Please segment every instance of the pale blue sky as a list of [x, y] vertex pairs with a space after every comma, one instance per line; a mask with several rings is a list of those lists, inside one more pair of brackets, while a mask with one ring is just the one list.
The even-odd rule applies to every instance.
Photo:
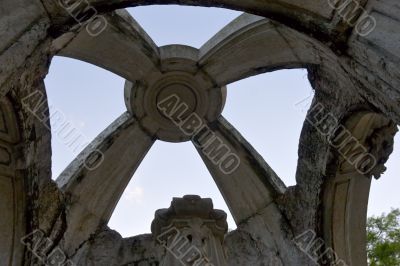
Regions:
[[[313, 94], [305, 70], [285, 70], [257, 76], [229, 85], [227, 103], [223, 114], [248, 140], [274, 169], [287, 185], [294, 185], [297, 160], [297, 145], [307, 106], [295, 104]], [[154, 213], [157, 209], [168, 207], [172, 197], [180, 197], [186, 194], [197, 194], [203, 197], [211, 197], [216, 208], [224, 209], [229, 215], [229, 228], [236, 228], [223, 199], [201, 159], [190, 143], [173, 144], [158, 141], [146, 157], [133, 178], [117, 207], [110, 223], [110, 227], [117, 230], [125, 237], [149, 232]], [[126, 111], [123, 99], [124, 80], [109, 72], [88, 64], [67, 58], [56, 57], [53, 61], [46, 83], [48, 94], [53, 110], [62, 111], [89, 141], [95, 137], [122, 113]], [[131, 13], [159, 46], [169, 44], [184, 44], [193, 46], [198, 48], [240, 13], [222, 9], [191, 7], [163, 6], [131, 8]], [[400, 156], [400, 148], [396, 147], [388, 165], [389, 171], [378, 181], [373, 181], [369, 210], [370, 214], [378, 214], [389, 211], [391, 207], [400, 207], [400, 198], [396, 195], [400, 182], [398, 177]], [[56, 135], [52, 140], [53, 150], [53, 179], [77, 156]], [[396, 137], [398, 143], [400, 138]]]

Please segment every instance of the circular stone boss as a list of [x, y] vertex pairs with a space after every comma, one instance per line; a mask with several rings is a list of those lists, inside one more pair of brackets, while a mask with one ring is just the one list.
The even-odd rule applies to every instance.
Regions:
[[161, 63], [164, 71], [162, 74], [152, 75], [144, 82], [139, 81], [135, 82], [126, 81], [125, 88], [125, 96], [127, 108], [130, 112], [149, 133], [161, 140], [171, 142], [181, 142], [190, 140], [193, 135], [185, 131], [182, 126], [186, 120], [195, 118], [203, 124], [215, 121], [221, 114], [225, 103], [226, 95], [226, 87], [221, 88], [214, 85], [215, 83], [204, 73], [200, 70], [196, 68], [196, 61], [183, 57], [178, 59], [175, 54], [173, 58], [164, 57]]

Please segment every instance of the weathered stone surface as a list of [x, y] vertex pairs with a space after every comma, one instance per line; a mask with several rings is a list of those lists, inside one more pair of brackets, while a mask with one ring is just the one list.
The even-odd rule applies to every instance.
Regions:
[[[399, 5], [397, 0], [374, 0], [325, 2], [284, 0], [271, 1], [193, 0], [168, 1], [132, 0], [50, 1], [4, 0], [0, 8], [0, 94], [0, 158], [1, 208], [3, 216], [0, 220], [0, 259], [10, 265], [36, 265], [58, 250], [79, 265], [159, 265], [166, 251], [155, 244], [153, 236], [147, 235], [126, 239], [105, 227], [126, 185], [155, 139], [182, 141], [192, 138], [229, 206], [239, 227], [225, 238], [228, 265], [325, 265], [341, 260], [349, 265], [366, 265], [365, 250], [365, 217], [371, 176], [378, 177], [385, 169], [384, 165], [393, 149], [393, 138], [400, 120], [400, 92]], [[182, 71], [206, 89], [212, 89], [205, 104], [200, 104], [200, 97], [192, 97], [174, 83], [165, 90], [171, 94], [178, 94], [188, 102], [188, 109], [205, 119], [202, 129], [195, 134], [195, 124], [184, 124], [193, 131], [184, 139], [176, 129], [167, 135], [156, 134], [164, 122], [152, 119], [151, 123], [136, 118], [149, 113], [139, 94], [145, 91], [128, 86], [127, 101], [128, 112], [101, 134], [71, 165], [55, 183], [51, 181], [50, 126], [44, 82], [52, 56], [56, 53], [80, 59], [107, 69], [127, 79], [127, 85], [163, 81], [162, 74]], [[297, 186], [287, 188], [251, 146], [220, 116], [225, 100], [225, 85], [246, 77], [275, 70], [305, 66], [315, 92], [315, 97], [300, 137]], [[158, 47], [126, 11], [113, 11], [122, 7], [163, 3], [227, 7], [262, 16], [244, 14], [226, 27], [199, 50], [183, 46]], [[338, 146], [332, 145], [332, 128], [344, 124], [355, 138], [378, 163], [364, 172], [348, 162]], [[41, 256], [19, 243], [20, 238], [37, 230], [50, 243]], [[101, 35], [91, 36], [85, 31], [95, 16], [104, 16], [110, 24]], [[312, 236], [310, 245], [323, 241], [323, 248], [311, 251], [295, 241], [308, 234]], [[375, 19], [374, 29], [367, 35], [360, 31], [360, 25], [368, 16]], [[100, 157], [89, 156], [98, 149], [105, 157], [97, 169], [85, 169], [85, 162], [97, 163]], [[230, 172], [220, 165], [230, 158], [240, 163]], [[60, 254], [60, 264], [70, 262]], [[37, 244], [33, 238], [24, 244]]]
[[213, 209], [213, 204], [211, 199], [202, 199], [201, 197], [192, 195], [187, 195], [182, 198], [174, 198], [169, 208], [156, 211], [155, 218], [152, 223], [152, 232], [157, 244], [168, 250], [160, 260], [160, 266], [173, 266], [178, 264], [201, 265], [214, 265], [227, 266], [225, 251], [223, 246], [225, 235], [228, 229], [228, 225], [226, 220], [227, 214], [223, 211]]
[[87, 242], [85, 242], [74, 257], [73, 262], [78, 266], [117, 266], [121, 265], [132, 266], [155, 266], [160, 265], [160, 259], [165, 250], [161, 247], [157, 245], [155, 240], [152, 235], [142, 235], [124, 239], [116, 232], [106, 228], [94, 236]]
[[[57, 184], [66, 196], [68, 203], [66, 210], [68, 214], [67, 221], [67, 228], [64, 233], [63, 242], [64, 248], [68, 255], [73, 254], [79, 247], [84, 242], [100, 227], [109, 220], [123, 192], [143, 158], [154, 142], [154, 139], [146, 134], [134, 120], [126, 113], [125, 113], [96, 138], [64, 171], [57, 180]], [[102, 189], [98, 189], [98, 184], [101, 184]], [[131, 144], [131, 148], [126, 146]]]

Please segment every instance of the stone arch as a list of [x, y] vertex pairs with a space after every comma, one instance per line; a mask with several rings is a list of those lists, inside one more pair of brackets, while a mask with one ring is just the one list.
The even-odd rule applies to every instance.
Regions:
[[0, 260], [7, 265], [21, 265], [24, 255], [24, 247], [19, 241], [24, 235], [26, 228], [25, 214], [26, 214], [24, 181], [22, 177], [18, 175], [16, 169], [17, 159], [16, 146], [20, 141], [20, 137], [17, 117], [12, 104], [8, 97], [3, 97], [0, 101], [0, 212], [2, 217], [0, 220], [0, 240]]
[[[328, 70], [334, 71], [339, 65], [337, 57], [329, 48], [322, 43], [308, 36], [266, 18], [248, 14], [243, 14], [229, 24], [207, 42], [195, 53], [190, 55], [190, 59], [196, 60], [202, 70], [214, 78], [215, 83], [219, 85], [226, 85], [230, 83], [250, 76], [281, 69], [300, 68], [311, 66], [323, 66]], [[105, 15], [110, 24], [101, 35], [93, 37], [83, 28], [74, 38], [69, 34], [64, 35], [54, 41], [53, 46], [58, 51], [58, 55], [69, 57], [84, 61], [106, 69], [131, 81], [140, 80], [151, 72], [157, 70], [164, 70], [162, 61], [167, 55], [164, 47], [158, 47], [126, 10], [118, 10], [113, 13]], [[239, 56], [236, 51], [240, 51]]]
[[[324, 44], [304, 34], [265, 18], [247, 14], [242, 15], [223, 29], [200, 49], [180, 46], [157, 47], [126, 11], [117, 11], [106, 16], [111, 24], [102, 35], [93, 38], [83, 28], [73, 40], [68, 34], [56, 40], [53, 45], [62, 55], [85, 61], [107, 69], [127, 79], [127, 87], [128, 91], [137, 84], [149, 84], [153, 78], [157, 79], [163, 71], [179, 70], [183, 67], [190, 73], [196, 75], [199, 71], [212, 80], [213, 86], [221, 87], [246, 77], [280, 69], [308, 67], [315, 89], [325, 97], [339, 98], [350, 95], [359, 101], [357, 93], [345, 91], [352, 85], [352, 80], [343, 69], [337, 56]], [[128, 181], [154, 140], [148, 131], [144, 132], [136, 120], [131, 118], [128, 112], [110, 126], [61, 176], [57, 181], [60, 188], [71, 197], [73, 203], [68, 221], [68, 230], [65, 235], [66, 249], [68, 255], [94, 231], [98, 228], [101, 223], [109, 218]], [[243, 166], [228, 180], [206, 156], [201, 156], [219, 187], [238, 224], [246, 228], [247, 232], [262, 237], [267, 251], [283, 254], [292, 250], [294, 245], [281, 230], [281, 224], [288, 216], [284, 217], [276, 204], [276, 199], [286, 193], [286, 188], [275, 174], [257, 153], [227, 121], [220, 117], [213, 126], [217, 136], [230, 144], [243, 159]], [[128, 168], [121, 159], [116, 168], [124, 181], [116, 185], [111, 178], [115, 175], [107, 165], [116, 164], [111, 160], [105, 161], [99, 168], [88, 172], [83, 163], [86, 157], [98, 148], [107, 158], [119, 151], [118, 145], [126, 146], [127, 142], [139, 148], [137, 154], [125, 154], [136, 159]], [[106, 194], [100, 191], [93, 193], [94, 184], [100, 180], [104, 184], [114, 184]], [[316, 171], [313, 182], [319, 183], [315, 189], [320, 190], [322, 177]], [[309, 204], [311, 216], [307, 218], [311, 221], [319, 202]], [[305, 218], [303, 227], [315, 229], [318, 225], [310, 223]], [[298, 258], [307, 261], [306, 255], [296, 250]], [[294, 263], [288, 254], [280, 256], [288, 262]], [[99, 210], [100, 203], [107, 207]], [[90, 213], [91, 218], [84, 217], [86, 213]], [[340, 105], [340, 112], [343, 112], [344, 105]], [[334, 90], [331, 85], [337, 85], [338, 89]], [[317, 193], [310, 198], [316, 200]], [[113, 139], [113, 145], [107, 144]], [[130, 95], [127, 102], [130, 106]], [[238, 186], [241, 192], [237, 194]], [[145, 94], [140, 92], [134, 95]]]
[[[285, 25], [304, 33], [282, 34], [289, 39], [300, 35], [312, 41], [306, 43], [311, 50], [317, 51], [314, 55], [321, 57], [322, 64], [300, 60], [294, 62], [308, 64], [313, 84], [319, 91], [318, 96], [325, 99], [329, 106], [340, 119], [347, 112], [346, 108], [355, 102], [368, 102], [387, 115], [399, 122], [399, 110], [398, 103], [399, 95], [397, 87], [399, 76], [395, 66], [398, 61], [398, 49], [389, 44], [396, 44], [395, 37], [390, 30], [399, 24], [395, 21], [398, 16], [395, 1], [388, 1], [378, 3], [373, 1], [362, 1], [363, 6], [368, 3], [367, 8], [372, 10], [383, 23], [379, 23], [380, 30], [368, 38], [364, 36], [353, 36], [349, 39], [347, 34], [343, 34], [343, 38], [336, 37], [345, 32], [351, 32], [352, 26], [337, 21], [340, 19], [333, 9], [326, 8], [327, 2], [317, 7], [313, 1], [304, 1], [308, 4], [299, 7], [293, 0], [279, 0], [268, 3], [262, 3], [258, 1], [212, 1], [164, 1], [163, 3], [177, 3], [215, 5], [235, 8], [269, 17]], [[252, 239], [257, 231], [262, 233], [268, 225], [276, 232], [278, 236], [265, 233], [264, 242], [274, 241], [289, 232], [282, 229], [282, 222], [287, 218], [297, 230], [310, 228], [318, 230], [321, 225], [319, 218], [316, 213], [321, 202], [320, 190], [324, 185], [326, 161], [329, 146], [321, 140], [322, 136], [317, 136], [317, 132], [312, 132], [310, 127], [304, 130], [303, 139], [310, 139], [303, 142], [303, 149], [309, 149], [305, 152], [301, 151], [299, 163], [300, 167], [297, 194], [293, 194], [293, 202], [300, 198], [302, 205], [298, 203], [297, 212], [290, 213], [290, 207], [286, 208], [286, 217], [283, 218], [272, 215], [280, 212], [269, 202], [263, 202], [264, 198], [258, 196], [254, 209], [244, 205], [242, 209], [251, 212], [237, 219], [258, 225], [257, 229], [252, 231], [248, 230], [244, 233]], [[29, 58], [33, 66], [41, 65], [43, 69], [40, 74], [46, 71], [44, 60], [31, 56], [34, 48], [47, 55], [48, 43], [53, 36], [60, 34], [71, 19], [65, 10], [63, 16], [58, 16], [51, 7], [50, 1], [44, 0], [47, 10], [44, 10], [38, 0], [34, 3], [40, 6], [40, 12], [32, 12], [38, 15], [27, 23], [24, 33], [19, 32], [9, 34], [5, 43], [5, 53], [1, 53], [1, 60], [6, 67], [0, 78], [2, 85], [13, 73], [18, 81], [11, 80], [12, 85], [17, 84], [22, 78], [20, 68], [27, 68], [26, 73], [38, 75], [35, 71], [29, 69], [30, 64], [26, 64], [25, 59]], [[94, 217], [86, 227], [95, 230], [109, 215], [113, 208], [112, 203], [103, 210], [96, 212], [95, 205], [102, 201], [109, 202], [99, 197], [92, 197], [92, 202], [88, 201], [87, 207], [79, 202], [81, 196], [88, 196], [91, 188], [90, 183], [97, 179], [94, 173], [85, 176], [86, 172], [82, 168], [82, 162], [86, 162], [84, 153], [71, 168], [65, 179], [60, 180], [61, 188], [65, 191], [77, 192], [75, 196], [75, 213], [68, 218], [79, 220], [75, 225], [80, 228], [79, 219], [91, 210]], [[340, 235], [343, 230], [352, 231], [352, 227], [348, 225], [351, 221], [357, 221], [357, 217], [350, 216], [346, 209], [348, 204], [357, 205], [359, 201], [348, 197], [349, 193], [343, 193], [349, 200], [339, 203], [346, 207], [332, 205], [338, 190], [331, 188], [328, 183], [326, 187], [326, 201], [324, 207], [327, 213], [324, 220], [326, 224], [324, 234], [326, 241], [337, 247], [342, 244], [335, 240], [346, 241], [344, 249], [338, 251], [345, 259], [352, 262], [355, 257], [363, 252], [362, 248], [354, 250], [352, 240], [354, 236], [344, 240], [344, 234]], [[130, 80], [139, 80], [154, 68], [162, 68], [163, 55], [158, 49], [154, 49], [135, 27], [132, 28], [127, 17], [114, 17], [111, 21], [116, 22], [113, 27], [119, 29], [127, 26], [134, 30], [134, 34], [129, 37], [135, 44], [133, 48], [129, 46], [123, 47], [126, 43], [122, 43], [122, 52], [127, 47], [140, 59], [140, 71], [134, 74], [122, 68], [117, 69]], [[136, 156], [136, 163], [152, 144], [153, 139], [149, 138], [126, 113], [97, 140], [97, 147], [102, 151], [109, 152], [111, 156], [119, 155], [119, 149], [126, 146], [123, 140], [118, 142], [111, 148], [107, 145], [120, 136], [126, 135], [134, 143], [141, 138], [146, 146], [140, 147], [141, 151], [136, 154], [125, 153], [126, 158]], [[221, 63], [209, 64], [204, 59], [203, 71], [214, 75], [210, 75], [218, 85], [240, 78], [257, 73], [287, 66], [291, 60], [284, 60], [266, 65], [256, 60], [246, 67], [253, 67], [252, 71], [248, 72], [242, 69], [231, 76], [230, 68], [221, 67]], [[116, 0], [112, 1], [90, 1], [96, 8], [106, 13], [122, 7], [153, 3], [156, 1], [135, 1]], [[292, 251], [298, 251], [289, 244], [291, 239], [280, 239], [279, 248], [272, 252], [285, 259], [292, 259], [292, 265], [301, 264], [301, 254], [292, 255]], [[21, 0], [9, 8], [5, 9], [4, 13], [16, 10], [19, 14], [15, 16], [16, 24], [24, 25], [20, 17], [25, 17], [27, 13], [21, 12], [22, 6], [26, 7], [25, 1]], [[254, 151], [248, 147], [239, 134], [234, 133], [235, 138], [229, 140], [238, 145], [242, 153], [249, 154], [254, 158]], [[85, 235], [79, 235], [82, 239], [76, 239], [75, 227], [68, 227], [73, 231], [68, 235], [72, 238], [64, 237], [66, 250], [73, 239], [78, 246], [87, 239]], [[333, 52], [317, 42], [314, 38], [327, 45], [334, 48], [339, 41], [344, 40], [350, 49], [340, 49], [334, 51], [336, 55], [331, 56]], [[114, 201], [118, 197], [126, 179], [120, 185], [104, 182], [114, 186], [107, 196]], [[220, 134], [224, 136], [229, 135], [229, 124], [221, 120], [217, 126]], [[235, 63], [234, 58], [228, 58], [223, 54], [222, 58], [217, 56], [220, 48], [216, 47], [209, 58], [220, 60], [228, 59]], [[287, 189], [274, 182], [269, 183], [270, 188], [275, 185], [276, 194], [281, 194]], [[133, 165], [128, 169], [122, 167], [117, 169], [123, 176], [131, 173], [137, 165]], [[235, 38], [229, 40], [225, 43], [216, 43], [226, 47], [235, 46]], [[78, 182], [82, 176], [89, 186], [78, 187]], [[263, 208], [259, 216], [250, 216], [256, 213], [260, 206], [269, 206], [270, 210]], [[73, 39], [61, 40], [61, 46], [55, 45], [56, 51]], [[263, 174], [269, 170], [267, 167], [255, 167], [258, 172]], [[342, 179], [336, 179], [336, 173], [332, 176], [333, 184], [341, 183]], [[275, 25], [275, 30], [292, 31], [288, 28], [284, 29], [281, 25]], [[8, 25], [10, 16], [3, 16], [0, 20]], [[40, 154], [35, 160], [45, 161], [47, 155]], [[7, 45], [11, 40], [25, 45]], [[356, 184], [359, 179], [351, 177], [350, 184]], [[48, 138], [41, 142], [36, 138], [33, 144], [48, 142]], [[266, 225], [265, 221], [271, 221], [271, 217], [276, 218], [275, 222]], [[249, 165], [259, 164], [258, 160], [249, 161]], [[332, 222], [333, 215], [343, 222]], [[248, 168], [243, 169], [242, 175], [251, 172]], [[105, 62], [99, 62], [106, 68], [112, 68]], [[240, 203], [249, 203], [242, 200], [231, 196]], [[365, 208], [365, 200], [360, 202], [361, 208]], [[313, 140], [319, 141], [318, 145], [312, 145]], [[189, 53], [188, 61], [195, 59]], [[331, 97], [335, 98], [336, 102], [327, 100]], [[340, 98], [344, 100], [344, 104], [338, 103]], [[357, 263], [363, 264], [361, 256]], [[335, 90], [335, 85], [340, 85], [339, 90]], [[342, 30], [337, 31], [338, 26], [342, 26]], [[380, 145], [372, 145], [372, 150]], [[318, 10], [309, 10], [314, 6]], [[295, 46], [296, 55], [300, 55]], [[114, 60], [126, 59], [114, 57]], [[251, 175], [257, 181], [257, 175]], [[73, 33], [68, 36], [75, 38]], [[289, 44], [286, 48], [293, 49]], [[290, 68], [297, 65], [289, 64]], [[8, 159], [6, 151], [4, 158]], [[94, 162], [99, 158], [94, 156]], [[317, 149], [312, 148], [320, 148], [323, 154]], [[361, 15], [359, 11], [356, 18]], [[272, 179], [276, 177], [271, 173]], [[350, 196], [358, 194], [353, 192]], [[366, 190], [361, 195], [366, 195]], [[91, 153], [89, 149], [86, 155]], [[312, 182], [307, 184], [310, 178]], [[103, 169], [108, 170], [109, 166]], [[39, 17], [44, 19], [39, 21]], [[75, 40], [79, 40], [79, 35]], [[13, 86], [3, 86], [9, 88]], [[271, 196], [275, 199], [275, 194]]]
[[[90, 2], [94, 8], [100, 12], [108, 12], [123, 8], [150, 5], [165, 4], [163, 5], [173, 4], [195, 6], [214, 7], [231, 9], [245, 12], [257, 15], [268, 17], [297, 30], [311, 34], [321, 41], [328, 43], [332, 41], [331, 46], [341, 47], [348, 37], [348, 32], [345, 32], [352, 26], [347, 24], [337, 6], [337, 1], [329, 1], [318, 3], [309, 0], [300, 3], [294, 0], [279, 0], [269, 3], [260, 2], [255, 0], [240, 2], [229, 0], [219, 0], [215, 1], [201, 0], [197, 1], [189, 0], [174, 0], [158, 1], [144, 0], [136, 1], [130, 0], [98, 1], [94, 0]], [[60, 10], [60, 7], [44, 2], [50, 12], [60, 17], [66, 17], [65, 10]], [[66, 3], [63, 8], [79, 12], [80, 6], [76, 6]], [[353, 18], [359, 18], [362, 14], [359, 9], [353, 11]], [[365, 2], [360, 0], [360, 6], [364, 6]], [[62, 25], [57, 25], [60, 21], [56, 21], [56, 27]]]

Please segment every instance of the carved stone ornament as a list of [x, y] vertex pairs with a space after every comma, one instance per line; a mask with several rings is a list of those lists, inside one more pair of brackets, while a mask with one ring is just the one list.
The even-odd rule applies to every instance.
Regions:
[[174, 198], [169, 208], [158, 210], [155, 215], [155, 218], [152, 224], [152, 232], [157, 242], [165, 247], [166, 253], [161, 262], [161, 266], [190, 265], [203, 266], [208, 265], [223, 266], [227, 265], [223, 245], [225, 233], [226, 235], [228, 228], [226, 220], [227, 216], [224, 211], [213, 209], [213, 204], [211, 199], [203, 199], [198, 196], [188, 195], [181, 198]]

